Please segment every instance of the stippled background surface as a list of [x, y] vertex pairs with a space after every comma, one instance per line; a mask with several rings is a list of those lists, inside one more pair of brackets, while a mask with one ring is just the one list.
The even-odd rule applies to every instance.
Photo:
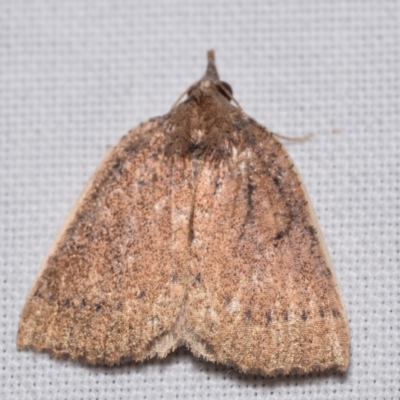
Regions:
[[[254, 398], [289, 399], [397, 399], [400, 395], [400, 253], [400, 203], [399, 32], [400, 24], [399, 1], [304, 1], [134, 1], [108, 0], [88, 1], [2, 0], [0, 10], [0, 399], [250, 399]], [[286, 144], [306, 183], [330, 248], [349, 316], [352, 341], [352, 358], [348, 373], [272, 379], [244, 375], [230, 369], [198, 360], [182, 348], [165, 359], [110, 369], [87, 367], [68, 361], [55, 360], [45, 354], [16, 351], [15, 342], [19, 316], [41, 262], [78, 195], [111, 144], [139, 122], [167, 112], [180, 93], [204, 73], [206, 49], [215, 48], [220, 77], [231, 84], [239, 102], [247, 113], [277, 133], [295, 136], [312, 131], [317, 135], [310, 141]]]

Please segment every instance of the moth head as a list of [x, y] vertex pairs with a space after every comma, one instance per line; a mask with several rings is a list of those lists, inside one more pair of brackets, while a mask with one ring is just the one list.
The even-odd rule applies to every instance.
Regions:
[[210, 92], [215, 91], [222, 95], [230, 101], [233, 97], [233, 91], [230, 85], [223, 81], [217, 81], [205, 79], [203, 79], [196, 83], [190, 87], [187, 94], [189, 98], [195, 91], [199, 89], [205, 92]]
[[199, 83], [201, 88], [206, 89], [210, 88], [214, 88], [229, 100], [231, 100], [233, 96], [233, 91], [230, 85], [225, 82], [220, 80], [215, 63], [215, 54], [213, 50], [209, 50], [207, 53], [208, 62], [206, 72], [202, 79], [201, 79]]
[[215, 63], [215, 55], [213, 50], [209, 50], [207, 53], [208, 60], [207, 67], [206, 71], [204, 75], [200, 80], [189, 87], [178, 99], [175, 103], [172, 108], [176, 107], [179, 103], [185, 94], [189, 98], [201, 96], [201, 92], [211, 94], [218, 94], [223, 96], [226, 100], [231, 101], [238, 105], [237, 101], [233, 98], [233, 91], [230, 85], [225, 82], [220, 80]]

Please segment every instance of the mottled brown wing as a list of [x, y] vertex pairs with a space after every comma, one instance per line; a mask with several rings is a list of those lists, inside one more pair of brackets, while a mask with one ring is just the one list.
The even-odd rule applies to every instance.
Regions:
[[190, 184], [191, 169], [184, 160], [164, 157], [165, 139], [165, 118], [160, 118], [143, 124], [129, 133], [113, 148], [97, 170], [66, 222], [58, 238], [49, 253], [34, 284], [22, 314], [17, 341], [20, 348], [28, 347], [38, 350], [48, 350], [57, 355], [68, 355], [74, 359], [79, 358], [94, 364], [113, 364], [128, 360], [142, 360], [156, 355], [163, 357], [178, 344], [174, 328], [181, 309], [184, 292], [182, 272], [187, 260], [188, 224], [193, 191]]
[[194, 353], [209, 360], [236, 366], [244, 372], [255, 372], [267, 375], [295, 372], [304, 373], [314, 370], [332, 368], [346, 370], [349, 358], [349, 336], [347, 319], [328, 253], [305, 189], [290, 159], [278, 141], [264, 129], [254, 123], [242, 132], [229, 135], [242, 138], [238, 142], [248, 143], [243, 148], [232, 148], [232, 158], [216, 164], [204, 161], [198, 177], [192, 227], [192, 245], [191, 284], [185, 309], [186, 341]]

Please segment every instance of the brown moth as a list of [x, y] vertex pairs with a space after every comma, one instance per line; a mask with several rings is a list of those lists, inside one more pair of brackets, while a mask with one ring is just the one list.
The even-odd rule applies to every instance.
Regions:
[[162, 358], [179, 346], [187, 346], [195, 355], [210, 361], [233, 366], [244, 372], [271, 375], [308, 372], [329, 369], [346, 370], [349, 362], [349, 332], [347, 318], [330, 258], [305, 188], [290, 158], [275, 135], [245, 114], [233, 97], [231, 87], [218, 79], [213, 50], [209, 51], [206, 75], [186, 91], [187, 99], [175, 105], [167, 115], [148, 120], [126, 134], [101, 163], [69, 216], [43, 264], [23, 310], [17, 338], [18, 347], [49, 351], [57, 356], [65, 355], [91, 363], [111, 365], [157, 357]]

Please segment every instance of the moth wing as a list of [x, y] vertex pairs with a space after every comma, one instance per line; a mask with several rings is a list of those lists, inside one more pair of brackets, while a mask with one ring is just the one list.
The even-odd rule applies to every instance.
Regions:
[[303, 373], [330, 368], [346, 369], [349, 361], [349, 336], [347, 319], [332, 265], [312, 207], [305, 189], [289, 157], [278, 141], [262, 127], [255, 125], [239, 134], [247, 144], [241, 149], [232, 149], [232, 158], [219, 164], [205, 161], [198, 178], [193, 219], [191, 285], [185, 309], [186, 341], [194, 353], [209, 360], [235, 366], [243, 371], [272, 375], [293, 372]]
[[[185, 207], [185, 202], [190, 203], [187, 174], [191, 173], [183, 161], [163, 157], [166, 136], [161, 118], [143, 124], [129, 133], [113, 148], [95, 173], [67, 220], [45, 261], [34, 284], [22, 314], [17, 340], [18, 348], [28, 347], [38, 350], [47, 350], [57, 355], [68, 355], [74, 359], [79, 358], [94, 364], [115, 364], [127, 360], [142, 360], [156, 355], [163, 357], [178, 344], [174, 329], [184, 295], [182, 272], [183, 261], [187, 255], [184, 245], [176, 246], [181, 239], [187, 242], [187, 224], [180, 224], [181, 216], [190, 212]], [[180, 216], [175, 215], [178, 208]]]

